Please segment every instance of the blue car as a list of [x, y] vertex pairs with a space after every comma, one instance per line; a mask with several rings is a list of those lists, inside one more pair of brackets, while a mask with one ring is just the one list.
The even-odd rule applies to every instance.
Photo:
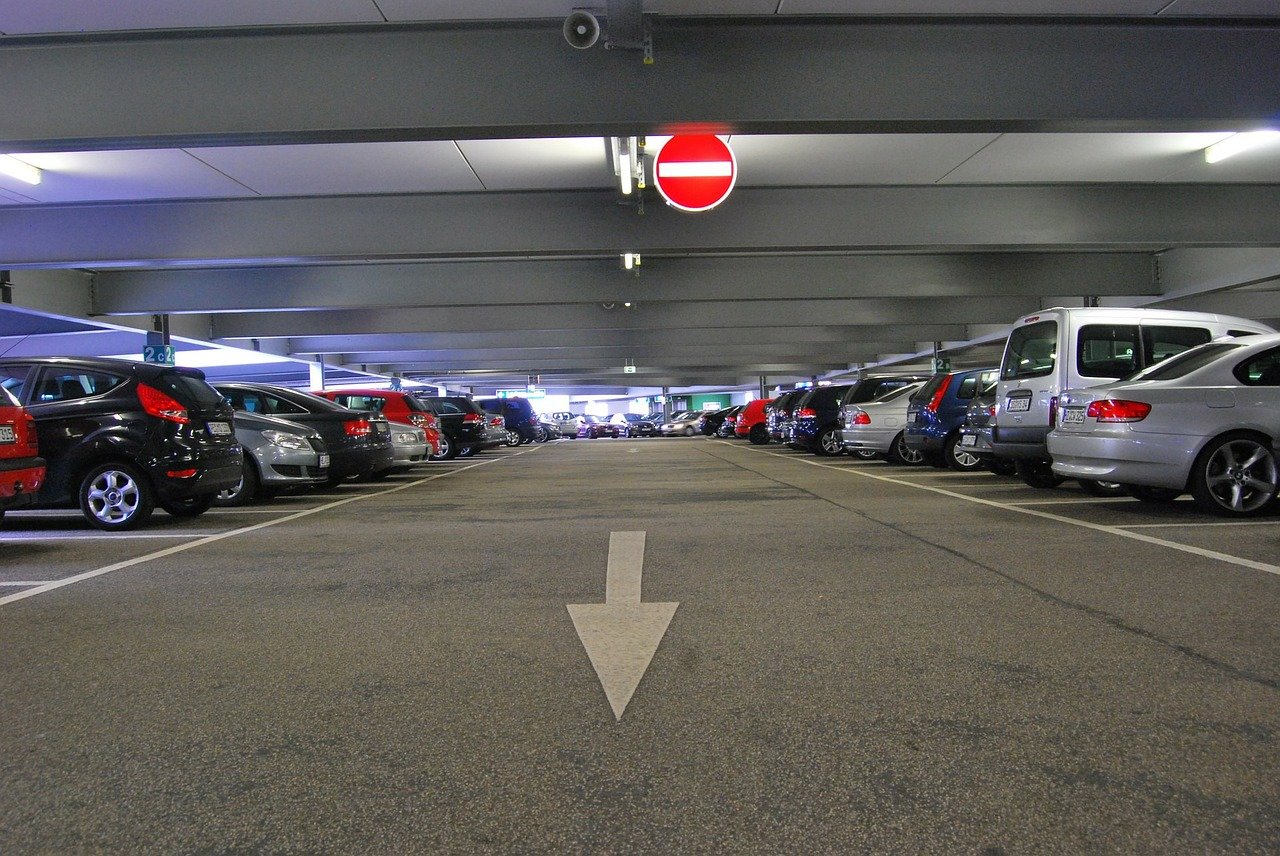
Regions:
[[983, 461], [966, 450], [961, 443], [960, 429], [964, 422], [968, 406], [977, 397], [996, 384], [1000, 373], [997, 367], [953, 371], [935, 375], [911, 397], [903, 439], [908, 449], [923, 453], [925, 460], [939, 467], [949, 467], [961, 471], [971, 471], [983, 468]]

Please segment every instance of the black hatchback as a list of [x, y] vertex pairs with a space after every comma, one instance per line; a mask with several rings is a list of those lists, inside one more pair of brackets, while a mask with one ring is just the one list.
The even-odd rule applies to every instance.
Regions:
[[428, 396], [416, 394], [413, 396], [436, 415], [442, 436], [441, 459], [449, 459], [457, 456], [468, 457], [481, 450], [503, 445], [505, 441], [505, 435], [499, 436], [489, 430], [487, 413], [473, 400], [465, 396]]
[[147, 520], [157, 505], [174, 516], [195, 517], [209, 508], [218, 492], [236, 486], [241, 476], [242, 451], [233, 431], [232, 411], [198, 370], [103, 358], [17, 358], [0, 361], [0, 384], [22, 402], [35, 421], [40, 450], [47, 462], [47, 476], [34, 504], [45, 507], [79, 507], [92, 525], [107, 531], [131, 529]]
[[310, 427], [320, 433], [331, 456], [326, 485], [332, 487], [353, 476], [363, 480], [379, 479], [390, 473], [393, 462], [393, 447], [389, 422], [384, 418], [368, 411], [353, 410], [309, 393], [273, 385], [245, 382], [217, 382], [214, 387], [236, 411], [275, 416]]

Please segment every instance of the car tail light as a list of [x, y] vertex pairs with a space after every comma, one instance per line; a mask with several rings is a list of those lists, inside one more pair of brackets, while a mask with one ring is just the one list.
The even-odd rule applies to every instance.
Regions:
[[186, 424], [190, 422], [187, 409], [178, 401], [165, 393], [148, 385], [140, 383], [137, 388], [137, 396], [144, 410], [148, 415], [180, 424]]
[[1095, 419], [1099, 422], [1114, 423], [1129, 423], [1141, 421], [1149, 414], [1152, 408], [1150, 404], [1136, 401], [1105, 399], [1091, 402], [1087, 407], [1086, 415]]
[[926, 409], [931, 412], [936, 414], [948, 389], [952, 379], [952, 375], [947, 375], [935, 391]]
[[851, 424], [858, 425], [867, 425], [871, 424], [871, 417], [867, 412], [860, 410], [852, 414]]
[[427, 426], [430, 423], [425, 414], [419, 413], [411, 413], [409, 416], [409, 421], [417, 427], [422, 428]]
[[372, 427], [370, 422], [363, 419], [357, 420], [350, 420], [343, 423], [344, 433], [350, 437], [359, 437], [369, 435], [372, 431]]
[[462, 421], [463, 423], [472, 424], [478, 423], [484, 421], [483, 417], [475, 413], [468, 413], [463, 416]]
[[817, 414], [816, 410], [809, 408], [803, 408], [795, 411], [794, 416], [797, 419], [816, 418]]
[[986, 408], [986, 411], [988, 418], [995, 418], [998, 408], [998, 404], [992, 404]]

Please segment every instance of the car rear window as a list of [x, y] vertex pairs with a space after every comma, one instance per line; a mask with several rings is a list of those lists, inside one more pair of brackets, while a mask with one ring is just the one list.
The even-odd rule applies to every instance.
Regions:
[[203, 378], [175, 371], [167, 371], [162, 373], [153, 384], [174, 396], [178, 400], [184, 403], [195, 403], [201, 409], [220, 407], [223, 402], [222, 395]]
[[13, 407], [20, 406], [18, 400], [6, 389], [0, 386], [0, 406], [9, 406]]
[[1207, 328], [1178, 326], [1142, 326], [1144, 365], [1154, 365], [1189, 349], [1209, 342], [1213, 336]]
[[1225, 353], [1245, 346], [1245, 343], [1219, 343], [1192, 350], [1186, 351], [1178, 356], [1172, 357], [1148, 369], [1136, 374], [1132, 379], [1151, 380], [1170, 380], [1180, 378], [1207, 365], [1220, 357]]
[[876, 402], [887, 402], [895, 400], [913, 392], [913, 384], [906, 384], [901, 386], [891, 388], [873, 400]]
[[[438, 415], [460, 414], [473, 412], [472, 407], [464, 406], [454, 400], [446, 398], [423, 398], [414, 400], [424, 405]], [[466, 404], [470, 404], [469, 400]]]
[[1077, 370], [1082, 377], [1121, 378], [1133, 374], [1139, 367], [1138, 327], [1134, 325], [1086, 325], [1081, 327], [1077, 335]]
[[855, 404], [867, 402], [880, 397], [893, 390], [912, 385], [918, 382], [918, 378], [869, 378], [862, 381], [852, 387], [845, 403]]
[[341, 394], [335, 396], [333, 400], [338, 404], [350, 409], [382, 413], [387, 403], [386, 399], [375, 396], [356, 394]]
[[1001, 369], [1001, 379], [1009, 380], [1044, 376], [1053, 372], [1055, 366], [1058, 329], [1057, 321], [1050, 320], [1030, 324], [1013, 330], [1007, 340], [1004, 358]]
[[930, 400], [936, 391], [949, 376], [948, 374], [938, 374], [930, 378], [925, 385], [913, 393], [911, 397], [912, 402]]

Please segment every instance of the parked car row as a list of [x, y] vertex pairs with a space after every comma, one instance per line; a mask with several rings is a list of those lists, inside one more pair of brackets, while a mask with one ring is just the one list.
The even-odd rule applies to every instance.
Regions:
[[500, 444], [505, 436], [468, 397], [419, 398], [392, 390], [328, 390], [312, 393], [266, 384], [231, 382], [208, 383], [201, 371], [106, 358], [16, 358], [0, 361], [0, 512], [19, 507], [78, 507], [91, 524], [106, 531], [131, 529], [147, 521], [157, 506], [175, 517], [195, 517], [214, 505], [240, 505], [287, 490], [336, 485], [347, 479], [377, 480], [428, 461], [444, 459]]

